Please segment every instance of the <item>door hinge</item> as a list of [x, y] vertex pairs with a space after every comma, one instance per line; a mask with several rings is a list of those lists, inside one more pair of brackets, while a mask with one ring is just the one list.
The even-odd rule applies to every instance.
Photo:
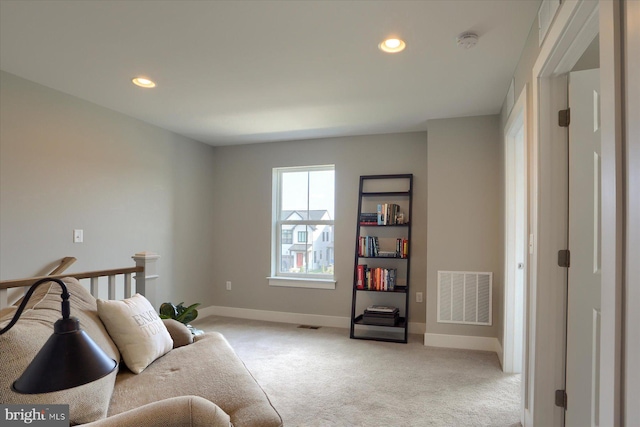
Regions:
[[561, 127], [568, 127], [570, 123], [570, 109], [568, 108], [565, 110], [560, 110], [558, 114], [558, 125]]
[[567, 248], [567, 250], [559, 250], [558, 253], [558, 266], [563, 267], [569, 268], [570, 266], [570, 252]]
[[565, 390], [556, 390], [555, 393], [555, 406], [563, 408], [566, 410], [567, 408], [567, 394]]

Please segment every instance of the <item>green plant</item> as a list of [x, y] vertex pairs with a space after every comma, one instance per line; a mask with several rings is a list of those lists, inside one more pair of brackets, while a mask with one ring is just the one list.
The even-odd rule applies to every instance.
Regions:
[[176, 305], [169, 302], [164, 302], [160, 307], [159, 313], [159, 317], [163, 319], [173, 319], [178, 321], [186, 325], [197, 318], [199, 312], [195, 309], [201, 304], [200, 303], [196, 303], [186, 307], [183, 306], [184, 303], [182, 302]]

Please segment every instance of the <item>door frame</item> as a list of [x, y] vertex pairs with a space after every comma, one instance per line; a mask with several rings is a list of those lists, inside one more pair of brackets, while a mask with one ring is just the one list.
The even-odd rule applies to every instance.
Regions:
[[531, 185], [530, 213], [535, 246], [529, 265], [530, 296], [529, 303], [530, 321], [528, 370], [535, 386], [526, 412], [525, 425], [562, 426], [564, 421], [564, 410], [553, 405], [555, 390], [564, 388], [565, 340], [566, 269], [558, 267], [556, 256], [558, 250], [567, 248], [567, 134], [557, 126], [557, 111], [566, 108], [566, 73], [570, 70], [596, 34], [600, 33], [602, 172], [602, 299], [600, 393], [600, 425], [620, 425], [621, 382], [622, 276], [623, 242], [622, 121], [620, 14], [621, 0], [565, 0], [558, 10], [533, 68], [532, 82], [533, 124], [532, 155], [530, 161]]
[[[528, 85], [525, 85], [510, 113], [504, 129], [505, 177], [505, 278], [503, 349], [503, 371], [514, 374], [516, 362], [514, 359], [516, 351], [514, 350], [516, 315], [522, 324], [522, 341], [526, 342], [525, 320], [526, 294], [527, 258], [525, 252], [523, 257], [524, 267], [524, 280], [523, 301], [520, 302], [522, 313], [518, 314], [515, 308], [516, 301], [515, 282], [513, 267], [515, 263], [516, 243], [516, 236], [514, 232], [515, 224], [515, 207], [517, 202], [514, 198], [514, 194], [510, 185], [510, 181], [516, 167], [515, 158], [516, 150], [514, 146], [516, 134], [519, 129], [523, 130], [522, 152], [524, 172], [524, 229], [521, 237], [526, 244], [528, 237], [527, 201], [528, 197], [527, 185], [528, 181], [527, 170], [527, 158], [528, 144], [527, 131], [528, 127], [527, 118], [527, 95]], [[524, 360], [521, 360], [521, 369], [523, 386], [527, 383]], [[522, 354], [524, 355], [526, 346], [522, 346]]]
[[624, 84], [624, 91], [627, 95], [624, 110], [627, 119], [625, 125], [625, 156], [626, 175], [624, 179], [626, 186], [626, 254], [624, 300], [626, 304], [624, 315], [625, 334], [623, 340], [625, 366], [624, 371], [624, 420], [630, 421], [640, 419], [640, 407], [637, 403], [637, 398], [640, 394], [640, 337], [636, 329], [640, 322], [640, 266], [637, 261], [640, 257], [640, 122], [636, 118], [640, 117], [640, 100], [637, 95], [640, 91], [640, 78], [637, 71], [640, 66], [640, 33], [638, 25], [640, 21], [640, 2], [633, 0], [626, 0], [624, 6], [625, 31]]
[[[509, 115], [504, 130], [505, 178], [505, 248], [504, 273], [505, 281], [502, 366], [504, 372], [511, 373], [516, 372], [516, 342], [515, 335], [516, 331], [514, 327], [519, 319], [521, 326], [521, 353], [520, 368], [521, 380], [520, 403], [521, 413], [520, 420], [523, 424], [526, 417], [527, 403], [531, 387], [527, 366], [527, 298], [528, 290], [527, 269], [528, 260], [526, 248], [522, 258], [524, 265], [522, 298], [518, 299], [515, 287], [516, 281], [514, 267], [517, 248], [516, 241], [516, 210], [517, 198], [509, 183], [514, 174], [517, 163], [515, 141], [518, 131], [522, 130], [522, 162], [524, 181], [522, 190], [524, 194], [522, 207], [524, 216], [522, 238], [526, 247], [528, 241], [529, 231], [528, 206], [528, 154], [529, 150], [528, 135], [528, 128], [527, 93], [529, 84], [525, 84]], [[520, 310], [515, 310], [518, 305]]]

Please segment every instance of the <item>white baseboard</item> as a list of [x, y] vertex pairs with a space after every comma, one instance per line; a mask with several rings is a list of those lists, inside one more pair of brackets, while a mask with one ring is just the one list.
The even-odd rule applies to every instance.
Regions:
[[427, 346], [463, 349], [489, 351], [496, 352], [500, 360], [502, 364], [502, 347], [498, 339], [494, 337], [479, 337], [471, 336], [451, 335], [426, 333], [424, 335], [424, 345]]
[[203, 309], [198, 309], [200, 316], [214, 315], [264, 321], [310, 325], [330, 327], [350, 328], [350, 321], [349, 317], [344, 317], [284, 312], [261, 310], [219, 306], [210, 306]]
[[[350, 317], [345, 317], [321, 315], [261, 310], [241, 308], [218, 306], [210, 306], [198, 310], [200, 317], [211, 315], [266, 321], [296, 324], [300, 324], [329, 327], [350, 328]], [[409, 333], [421, 334], [425, 333], [426, 327], [425, 323], [409, 322]]]

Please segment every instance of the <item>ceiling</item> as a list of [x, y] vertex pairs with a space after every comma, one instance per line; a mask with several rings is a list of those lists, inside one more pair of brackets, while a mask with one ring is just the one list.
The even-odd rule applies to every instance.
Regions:
[[[541, 0], [309, 1], [28, 1], [0, 0], [0, 69], [211, 145], [222, 145], [425, 130], [428, 119], [494, 114], [499, 112]], [[399, 54], [385, 54], [376, 45], [391, 34], [406, 40], [407, 48]], [[479, 34], [478, 45], [466, 50], [456, 45], [456, 37], [467, 30]], [[141, 89], [130, 83], [134, 76], [147, 76], [158, 83], [155, 89]]]

